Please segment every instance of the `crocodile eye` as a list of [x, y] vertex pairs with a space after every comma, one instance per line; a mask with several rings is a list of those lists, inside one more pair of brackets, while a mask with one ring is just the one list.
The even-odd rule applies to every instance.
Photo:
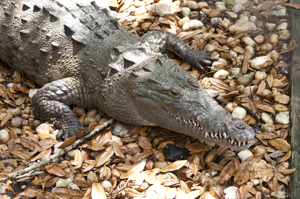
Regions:
[[178, 98], [180, 98], [182, 96], [182, 92], [181, 92], [178, 90], [173, 88], [172, 87], [169, 91], [172, 96]]
[[187, 81], [188, 84], [193, 87], [198, 88], [199, 88], [199, 82], [194, 78], [188, 78]]

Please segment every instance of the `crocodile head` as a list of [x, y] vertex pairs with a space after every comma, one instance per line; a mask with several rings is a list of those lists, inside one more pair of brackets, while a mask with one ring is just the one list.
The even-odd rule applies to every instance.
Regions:
[[[144, 125], [155, 125], [207, 141], [215, 143], [219, 145], [224, 145], [234, 149], [241, 150], [249, 147], [255, 134], [252, 128], [246, 124], [240, 119], [235, 118], [218, 104], [212, 97], [210, 97], [201, 84], [197, 80], [184, 70], [177, 64], [170, 60], [165, 56], [160, 56], [146, 64], [138, 70], [130, 72], [134, 74], [127, 76], [126, 82], [121, 81], [127, 88], [127, 97], [131, 100], [125, 99], [129, 105], [122, 104], [127, 109], [127, 119], [121, 118], [114, 114], [113, 117], [127, 123], [132, 123]], [[134, 115], [136, 122], [127, 121]]]

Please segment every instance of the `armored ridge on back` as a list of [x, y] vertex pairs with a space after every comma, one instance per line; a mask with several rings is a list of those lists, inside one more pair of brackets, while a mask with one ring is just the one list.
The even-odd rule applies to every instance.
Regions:
[[178, 65], [161, 53], [167, 50], [172, 51], [198, 69], [202, 69], [202, 65], [210, 64], [213, 59], [205, 52], [191, 50], [176, 36], [167, 32], [156, 31], [150, 32], [141, 38], [121, 28], [113, 12], [96, 1], [62, 0], [49, 0], [15, 1], [5, 0], [0, 3], [0, 59], [16, 70], [23, 73], [42, 87], [33, 98], [32, 106], [36, 117], [42, 121], [52, 122], [58, 128], [62, 130], [58, 137], [64, 135], [65, 139], [78, 134], [81, 124], [69, 106], [73, 104], [83, 108], [96, 108], [110, 116], [125, 123], [140, 125], [160, 126], [168, 129], [222, 145], [235, 149], [244, 149], [249, 147], [251, 141], [254, 137], [254, 131], [241, 120], [235, 118], [220, 106], [208, 95], [200, 83]]

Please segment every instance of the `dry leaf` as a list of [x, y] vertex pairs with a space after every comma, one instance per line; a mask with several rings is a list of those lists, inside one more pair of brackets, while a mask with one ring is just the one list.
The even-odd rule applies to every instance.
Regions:
[[65, 188], [56, 188], [52, 190], [52, 193], [58, 198], [65, 198], [80, 199], [84, 196], [84, 192], [80, 190]]
[[140, 136], [138, 140], [138, 145], [145, 150], [147, 150], [152, 149], [151, 143], [149, 141], [147, 137]]
[[285, 140], [281, 138], [274, 138], [276, 139], [268, 140], [269, 144], [276, 148], [277, 150], [281, 150], [285, 152], [287, 152], [291, 150], [291, 147], [289, 143]]
[[113, 146], [111, 146], [107, 148], [105, 152], [104, 152], [100, 155], [97, 156], [96, 161], [97, 162], [96, 167], [98, 167], [104, 164], [105, 162], [109, 161], [110, 158], [114, 155], [114, 151], [112, 147]]
[[148, 150], [148, 151], [141, 153], [137, 154], [133, 157], [130, 159], [133, 163], [139, 162], [143, 160], [144, 159], [145, 159], [153, 154], [153, 150]]
[[223, 183], [230, 180], [231, 178], [238, 168], [240, 164], [239, 160], [238, 159], [234, 159], [228, 163], [223, 169], [220, 174], [220, 176], [218, 182], [219, 183]]
[[95, 199], [97, 198], [102, 199], [106, 199], [106, 194], [103, 188], [100, 183], [98, 183], [94, 182], [92, 185], [92, 193], [91, 195], [93, 199], [95, 198]]
[[130, 178], [130, 176], [134, 176], [138, 174], [144, 170], [146, 163], [146, 161], [142, 161], [142, 162], [136, 165], [126, 173], [121, 174], [120, 178], [123, 179]]
[[11, 112], [7, 112], [5, 116], [3, 118], [0, 124], [0, 127], [2, 127], [11, 119], [12, 115], [12, 113]]
[[61, 177], [65, 176], [66, 174], [63, 169], [58, 166], [59, 165], [49, 164], [51, 165], [46, 165], [45, 168], [47, 172], [58, 176]]
[[180, 160], [176, 161], [160, 169], [160, 172], [166, 172], [171, 171], [178, 170], [184, 166], [187, 162], [187, 160]]

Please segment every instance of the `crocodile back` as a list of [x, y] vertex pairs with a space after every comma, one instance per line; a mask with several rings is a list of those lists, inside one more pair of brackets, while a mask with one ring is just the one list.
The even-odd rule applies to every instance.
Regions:
[[0, 6], [0, 59], [16, 70], [23, 73], [28, 77], [40, 85], [59, 79], [72, 76], [80, 80], [100, 78], [100, 80], [104, 78], [108, 70], [107, 66], [111, 59], [109, 55], [115, 43], [123, 42], [127, 40], [132, 42], [132, 36], [119, 28], [119, 24], [116, 17], [108, 8], [100, 6], [98, 2], [92, 1], [64, 0], [44, 0], [20, 1], [2, 0]]

